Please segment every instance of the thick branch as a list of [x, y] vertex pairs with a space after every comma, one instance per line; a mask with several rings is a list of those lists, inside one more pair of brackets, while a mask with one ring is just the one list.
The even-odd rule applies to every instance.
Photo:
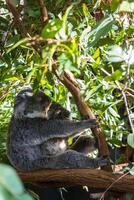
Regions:
[[49, 187], [63, 187], [68, 186], [85, 185], [89, 187], [90, 188], [102, 189], [106, 189], [112, 184], [112, 187], [109, 189], [114, 191], [129, 192], [133, 192], [134, 188], [134, 176], [129, 175], [123, 176], [125, 177], [119, 178], [123, 175], [115, 174], [110, 173], [112, 172], [107, 172], [102, 170], [88, 169], [63, 169], [51, 170], [47, 169], [49, 170], [42, 170], [34, 172], [29, 172], [25, 173], [21, 172], [19, 174], [21, 178], [24, 182], [30, 182], [38, 184]]
[[[67, 71], [65, 71], [63, 79], [62, 79], [59, 77], [55, 68], [53, 68], [54, 73], [57, 77], [66, 87], [72, 94], [75, 100], [77, 106], [82, 116], [87, 116], [91, 119], [95, 119], [95, 115], [94, 114], [87, 104], [85, 103], [80, 95], [80, 90], [77, 82], [73, 76], [71, 72]], [[103, 131], [102, 130], [100, 127], [95, 127], [97, 128], [92, 129], [93, 134], [98, 138], [99, 145], [99, 149], [100, 155], [105, 156], [109, 156], [109, 152], [108, 148]], [[102, 168], [108, 170], [111, 170], [111, 168], [110, 166], [106, 167], [106, 166]]]
[[8, 8], [11, 12], [14, 18], [14, 21], [20, 32], [23, 38], [24, 37], [28, 37], [29, 36], [26, 30], [21, 17], [14, 5], [13, 6], [12, 0], [6, 0], [6, 5], [7, 3]]

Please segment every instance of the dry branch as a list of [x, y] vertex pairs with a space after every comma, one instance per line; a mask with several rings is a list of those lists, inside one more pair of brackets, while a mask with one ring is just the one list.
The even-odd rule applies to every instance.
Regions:
[[[19, 174], [21, 178], [24, 182], [30, 182], [42, 185], [48, 187], [60, 187], [84, 185], [88, 186], [90, 188], [103, 189], [107, 189], [112, 183], [112, 186], [110, 190], [122, 192], [133, 192], [134, 190], [134, 176], [130, 175], [125, 176], [120, 179], [122, 175], [116, 174], [112, 174], [111, 172], [107, 172], [102, 170], [94, 169], [58, 169], [54, 170], [44, 169], [46, 170], [42, 170], [33, 172], [22, 173], [24, 172], [19, 172]], [[116, 180], [119, 179], [118, 181]]]

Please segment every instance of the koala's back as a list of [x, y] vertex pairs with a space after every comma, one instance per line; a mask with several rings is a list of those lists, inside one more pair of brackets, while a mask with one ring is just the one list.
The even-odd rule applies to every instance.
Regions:
[[7, 146], [7, 151], [8, 157], [11, 163], [17, 168], [18, 168], [22, 169], [22, 165], [24, 170], [32, 169], [34, 169], [34, 161], [36, 160], [40, 160], [45, 158], [46, 162], [46, 166], [51, 156], [54, 156], [65, 151], [67, 147], [65, 139], [55, 138], [57, 139], [48, 139], [47, 136], [45, 141], [43, 136], [43, 139], [41, 134], [45, 135], [45, 129], [43, 132], [42, 127], [42, 123], [46, 123], [44, 119], [37, 118], [29, 119], [31, 118], [17, 119], [13, 117], [12, 116], [9, 128]]
[[40, 158], [40, 145], [42, 142], [39, 132], [39, 120], [31, 119], [16, 119], [13, 117], [12, 116], [11, 121], [9, 127], [7, 145], [7, 154], [10, 161], [13, 165], [17, 168], [24, 166], [25, 168], [25, 165], [28, 166], [29, 160], [34, 160]]
[[[31, 144], [31, 141], [34, 141], [35, 145], [41, 142], [41, 138], [39, 138], [39, 129], [40, 123], [39, 118], [38, 120], [34, 119], [26, 118], [20, 119], [16, 119], [13, 117], [12, 116], [11, 121], [9, 126], [8, 143], [8, 144], [11, 143], [11, 145], [22, 146], [24, 146], [23, 147]], [[39, 139], [39, 142], [38, 140]]]

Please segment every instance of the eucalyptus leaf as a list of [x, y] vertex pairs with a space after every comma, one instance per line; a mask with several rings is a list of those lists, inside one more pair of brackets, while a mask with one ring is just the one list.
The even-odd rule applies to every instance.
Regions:
[[120, 62], [125, 61], [125, 57], [126, 55], [122, 48], [119, 46], [116, 45], [112, 47], [111, 50], [110, 50], [106, 52], [108, 56], [107, 59], [108, 61], [113, 62]]
[[0, 184], [13, 194], [13, 195], [22, 194], [24, 190], [24, 188], [19, 177], [17, 175], [14, 169], [9, 166], [8, 166], [4, 164], [0, 164], [0, 170], [1, 174], [0, 179]]
[[127, 141], [128, 145], [132, 147], [133, 149], [134, 147], [134, 134], [129, 134], [127, 137]]
[[7, 190], [0, 185], [0, 200], [17, 200], [14, 196], [10, 194]]
[[89, 42], [89, 47], [93, 46], [98, 42], [100, 38], [106, 35], [107, 35], [107, 33], [111, 30], [113, 23], [114, 25], [114, 20], [112, 16], [108, 16], [110, 17], [105, 17], [105, 18], [100, 21], [102, 22], [99, 22], [89, 34], [88, 36]]
[[134, 165], [129, 171], [131, 175], [134, 175]]
[[132, 12], [133, 14], [134, 10], [134, 2], [129, 2], [125, 0], [123, 0], [119, 7], [118, 11], [120, 12], [124, 11], [125, 12]]
[[111, 114], [115, 117], [119, 118], [119, 114], [110, 106], [108, 109]]
[[49, 38], [54, 38], [57, 32], [58, 33], [62, 27], [63, 22], [61, 21], [63, 20], [61, 20], [57, 18], [58, 19], [54, 19], [50, 20], [49, 21], [42, 31], [41, 36], [46, 39]]

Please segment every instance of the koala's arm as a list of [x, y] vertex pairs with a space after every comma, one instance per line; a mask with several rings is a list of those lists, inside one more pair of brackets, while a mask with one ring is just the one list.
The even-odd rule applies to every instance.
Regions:
[[69, 150], [59, 155], [52, 158], [51, 159], [49, 163], [48, 161], [48, 166], [46, 167], [51, 168], [97, 168], [101, 166], [104, 166], [108, 164], [108, 160], [107, 159], [99, 158], [94, 159], [90, 158], [82, 153], [77, 152], [72, 150]]
[[97, 126], [97, 122], [93, 119], [91, 120], [84, 120], [79, 122], [75, 122], [70, 120], [47, 120], [43, 123], [40, 126], [41, 133], [42, 137], [47, 140], [47, 139], [58, 138], [65, 138], [71, 136], [77, 135], [82, 132], [86, 129], [92, 128]]

